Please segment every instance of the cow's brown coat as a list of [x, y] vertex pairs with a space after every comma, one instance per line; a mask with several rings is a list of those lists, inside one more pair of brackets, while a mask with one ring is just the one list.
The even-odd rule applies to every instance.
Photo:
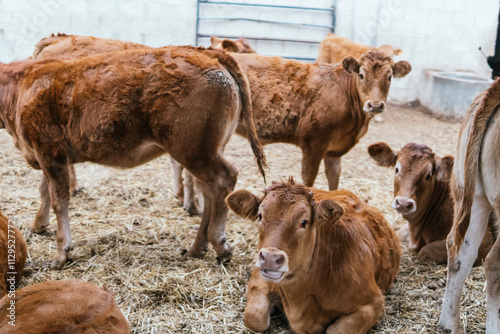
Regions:
[[[130, 332], [128, 322], [116, 303], [112, 294], [105, 286], [101, 289], [92, 284], [78, 280], [63, 280], [59, 281], [50, 281], [36, 284], [17, 290], [14, 298], [4, 296], [0, 301], [0, 332], [6, 334], [68, 333], [91, 334], [126, 334]], [[15, 302], [14, 318], [9, 318], [11, 301]], [[7, 323], [13, 319], [15, 326]]]
[[283, 309], [293, 331], [299, 333], [346, 333], [365, 333], [377, 322], [384, 308], [384, 294], [392, 283], [398, 271], [401, 253], [400, 246], [395, 234], [379, 211], [362, 201], [349, 191], [324, 191], [297, 184], [292, 179], [287, 182], [273, 182], [260, 199], [246, 190], [239, 190], [230, 194], [226, 200], [230, 208], [240, 216], [259, 220], [259, 251], [248, 287], [247, 304], [244, 317], [245, 325], [255, 331], [261, 332], [269, 327], [272, 306], [278, 306]]
[[[237, 170], [221, 157], [220, 151], [233, 131], [240, 116], [246, 122], [252, 122], [250, 92], [246, 78], [233, 58], [226, 52], [185, 47], [169, 47], [163, 49], [127, 51], [74, 59], [25, 61], [0, 65], [0, 118], [28, 163], [33, 167], [43, 169], [42, 193], [49, 194], [58, 222], [58, 248], [52, 267], [58, 267], [64, 263], [72, 246], [68, 216], [69, 188], [68, 165], [86, 161], [124, 168], [137, 166], [167, 152], [204, 183], [203, 193], [206, 201], [200, 229], [188, 255], [199, 256], [210, 241], [220, 257], [227, 257], [231, 252], [224, 235], [227, 208], [223, 199], [235, 186]], [[254, 124], [249, 124], [253, 132], [250, 141], [261, 170], [265, 164], [262, 150], [256, 138]], [[34, 228], [44, 230], [48, 224], [48, 216], [41, 213], [35, 222]]]
[[[452, 156], [438, 157], [429, 146], [414, 143], [410, 143], [403, 146], [400, 151], [395, 152], [384, 142], [372, 144], [368, 148], [369, 155], [381, 166], [395, 168], [394, 187], [394, 200], [392, 206], [401, 213], [408, 222], [398, 233], [401, 241], [409, 241], [410, 249], [418, 254], [418, 257], [428, 259], [440, 264], [447, 263], [446, 238], [451, 229], [453, 222], [453, 201], [449, 184], [454, 160]], [[487, 254], [492, 244], [491, 233], [487, 233], [483, 241], [475, 264], [480, 264]]]
[[[0, 297], [10, 292], [12, 287], [18, 284], [23, 272], [27, 256], [27, 250], [26, 243], [20, 231], [15, 227], [13, 221], [9, 226], [9, 220], [0, 211]], [[15, 281], [11, 281], [13, 277]]]
[[230, 52], [239, 53], [243, 53], [256, 54], [255, 50], [251, 47], [246, 38], [240, 38], [236, 40], [226, 39], [222, 39], [213, 35], [210, 39], [212, 48], [217, 49], [224, 50]]
[[371, 51], [379, 51], [384, 53], [388, 56], [398, 55], [402, 53], [402, 49], [395, 49], [389, 45], [383, 45], [377, 48], [357, 43], [347, 38], [339, 36], [330, 32], [320, 44], [319, 49], [319, 53], [316, 62], [321, 63], [328, 63], [333, 64], [340, 63], [345, 58], [351, 56], [357, 59], [359, 59], [362, 55]]

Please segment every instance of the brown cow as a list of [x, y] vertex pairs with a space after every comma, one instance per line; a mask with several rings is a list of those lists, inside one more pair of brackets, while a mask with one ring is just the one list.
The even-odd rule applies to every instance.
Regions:
[[[463, 118], [458, 142], [454, 167], [451, 181], [452, 193], [455, 203], [455, 212], [453, 226], [447, 240], [448, 258], [447, 283], [439, 322], [439, 326], [448, 333], [458, 334], [460, 330], [460, 298], [463, 285], [469, 273], [490, 221], [490, 215], [493, 211], [496, 225], [500, 216], [500, 154], [499, 150], [500, 128], [500, 81], [496, 80], [491, 86], [474, 100]], [[485, 261], [486, 289], [486, 333], [499, 333], [500, 327], [499, 311], [500, 307], [500, 238], [497, 238]]]
[[[167, 152], [202, 182], [205, 205], [201, 225], [194, 243], [187, 254], [200, 257], [210, 241], [220, 258], [227, 258], [231, 253], [224, 234], [227, 211], [224, 199], [235, 185], [237, 170], [221, 156], [220, 151], [231, 135], [240, 118], [249, 124], [251, 145], [262, 173], [265, 163], [263, 153], [256, 136], [251, 114], [252, 110], [248, 81], [233, 58], [226, 52], [188, 47], [167, 47], [169, 48], [119, 52], [81, 58], [56, 60], [30, 60], [0, 65], [0, 118], [28, 163], [33, 167], [44, 171], [41, 186], [43, 196], [49, 195], [58, 223], [57, 241], [58, 245], [52, 268], [64, 264], [73, 246], [71, 238], [68, 213], [69, 195], [68, 165], [88, 161], [123, 168], [136, 167]], [[49, 222], [48, 215], [37, 215], [34, 225], [34, 230], [45, 230]]]
[[320, 44], [319, 49], [319, 54], [316, 61], [318, 63], [328, 63], [333, 64], [340, 63], [345, 58], [351, 56], [357, 59], [359, 59], [362, 55], [371, 51], [379, 51], [384, 53], [388, 56], [398, 55], [402, 53], [402, 49], [395, 49], [389, 45], [383, 45], [377, 48], [360, 44], [353, 41], [347, 38], [339, 36], [330, 32]]
[[[348, 152], [364, 135], [373, 116], [385, 110], [385, 105], [392, 77], [397, 78], [406, 76], [411, 70], [410, 64], [405, 61], [394, 63], [392, 59], [379, 52], [370, 52], [362, 57], [359, 61], [351, 57], [345, 59], [340, 67], [326, 64], [312, 64], [276, 57], [268, 57], [255, 54], [231, 54], [239, 63], [248, 77], [251, 88], [255, 122], [260, 140], [264, 143], [284, 142], [299, 146], [302, 150], [302, 175], [304, 183], [308, 186], [313, 185], [323, 159], [330, 190], [337, 189], [341, 170], [341, 156]], [[181, 171], [173, 166], [176, 173], [174, 188], [179, 199], [186, 198], [183, 205], [192, 213], [196, 212], [195, 201], [189, 196], [193, 191], [183, 193]], [[83, 49], [90, 53], [94, 51], [87, 44], [76, 43], [67, 48], [58, 48], [59, 55], [72, 56], [75, 49]], [[240, 135], [247, 136], [247, 130], [244, 123], [240, 122], [236, 131]]]
[[226, 39], [222, 40], [221, 38], [214, 36], [210, 38], [211, 43], [211, 47], [214, 49], [224, 50], [230, 52], [239, 53], [243, 53], [256, 54], [255, 50], [249, 44], [247, 39], [243, 38], [240, 38], [235, 41], [230, 39]]
[[130, 331], [128, 322], [115, 301], [113, 295], [104, 285], [102, 289], [90, 283], [79, 280], [61, 280], [40, 283], [22, 288], [11, 296], [4, 296], [0, 301], [0, 332], [6, 334], [70, 333], [91, 334], [128, 334]]
[[249, 282], [244, 320], [245, 325], [253, 331], [262, 332], [269, 327], [271, 310], [275, 305], [282, 308], [294, 333], [344, 333], [366, 333], [379, 319], [384, 309], [384, 293], [388, 290], [398, 273], [401, 254], [400, 246], [395, 234], [379, 211], [361, 200], [349, 191], [324, 191], [297, 184], [291, 179], [286, 182], [275, 182], [264, 191], [264, 195], [260, 198], [245, 190], [239, 190], [232, 193], [225, 199], [229, 207], [239, 215], [251, 220], [259, 219], [259, 241], [255, 267]]
[[16, 285], [18, 284], [23, 272], [27, 256], [27, 250], [26, 243], [21, 233], [14, 225], [12, 221], [9, 221], [0, 211], [0, 297], [15, 290]]
[[[381, 166], [395, 168], [394, 187], [394, 200], [391, 205], [409, 222], [396, 233], [402, 241], [409, 241], [409, 246], [411, 250], [417, 253], [419, 258], [429, 259], [443, 265], [447, 261], [446, 238], [451, 229], [453, 222], [453, 199], [451, 195], [449, 182], [454, 160], [452, 156], [438, 157], [429, 146], [414, 143], [410, 143], [403, 146], [400, 151], [395, 152], [384, 142], [369, 145], [368, 150], [371, 157]], [[491, 232], [485, 236], [476, 261], [476, 265], [482, 263], [492, 245]]]

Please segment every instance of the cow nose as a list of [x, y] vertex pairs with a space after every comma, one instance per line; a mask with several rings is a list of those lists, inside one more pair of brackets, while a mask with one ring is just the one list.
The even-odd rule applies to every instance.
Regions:
[[278, 270], [282, 268], [285, 263], [286, 259], [286, 255], [284, 252], [280, 251], [273, 251], [269, 252], [265, 250], [261, 250], [259, 253], [258, 260], [258, 267], [268, 269], [274, 270]]
[[368, 104], [369, 111], [374, 112], [380, 112], [384, 111], [385, 107], [385, 103], [382, 101], [369, 101]]
[[403, 198], [399, 197], [396, 197], [393, 203], [393, 208], [397, 210], [399, 212], [405, 214], [411, 213], [416, 211], [416, 204], [414, 200], [412, 199]]

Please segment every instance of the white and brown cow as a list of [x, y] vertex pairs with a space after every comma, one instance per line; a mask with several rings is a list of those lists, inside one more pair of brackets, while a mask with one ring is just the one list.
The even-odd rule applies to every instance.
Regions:
[[112, 294], [105, 286], [98, 288], [93, 284], [79, 280], [62, 280], [58, 281], [49, 281], [28, 286], [16, 291], [15, 295], [3, 297], [0, 301], [0, 332], [4, 334], [74, 333], [85, 334], [126, 334], [130, 333], [128, 322], [118, 306]]
[[255, 332], [263, 332], [269, 327], [271, 311], [274, 306], [282, 308], [293, 331], [299, 333], [366, 333], [379, 319], [384, 309], [384, 293], [388, 290], [398, 273], [401, 253], [399, 241], [380, 212], [348, 191], [324, 191], [297, 184], [291, 179], [286, 182], [274, 182], [260, 198], [245, 190], [239, 190], [232, 193], [226, 199], [228, 206], [240, 216], [253, 220], [258, 219], [259, 233], [258, 252], [255, 265], [248, 285], [247, 304], [244, 315], [244, 324]]
[[[394, 168], [395, 172], [394, 179], [394, 199], [391, 205], [409, 222], [396, 233], [401, 241], [409, 242], [410, 249], [418, 254], [419, 258], [428, 259], [440, 264], [447, 263], [446, 238], [451, 229], [453, 222], [453, 202], [449, 183], [454, 161], [453, 156], [437, 157], [431, 148], [423, 144], [410, 143], [403, 146], [400, 151], [393, 151], [387, 143], [379, 142], [369, 146], [368, 151], [371, 157], [381, 166]], [[486, 256], [492, 245], [491, 233], [487, 233], [483, 240], [475, 263], [480, 264]]]
[[[64, 264], [73, 246], [69, 223], [69, 175], [68, 168], [71, 164], [88, 161], [121, 168], [131, 168], [149, 161], [167, 152], [203, 183], [204, 213], [196, 238], [187, 255], [198, 256], [202, 254], [210, 242], [220, 258], [227, 258], [231, 253], [224, 234], [227, 211], [224, 199], [236, 184], [237, 170], [221, 156], [221, 151], [240, 119], [249, 123], [251, 145], [261, 170], [265, 164], [263, 153], [258, 141], [253, 123], [250, 91], [246, 77], [230, 54], [222, 51], [187, 47], [166, 47], [168, 48], [118, 52], [72, 59], [28, 60], [0, 65], [0, 120], [29, 165], [44, 172], [41, 187], [42, 197], [49, 198], [57, 218], [57, 251], [51, 267], [58, 267]], [[48, 212], [41, 208], [33, 226], [34, 231], [43, 231], [49, 224]]]
[[[460, 298], [463, 285], [472, 267], [482, 240], [487, 230], [490, 215], [493, 211], [495, 217], [500, 217], [500, 111], [500, 81], [496, 80], [491, 87], [479, 95], [470, 106], [462, 121], [451, 182], [452, 192], [455, 202], [455, 211], [453, 227], [447, 239], [448, 259], [447, 281], [439, 325], [448, 333], [458, 334], [460, 330]], [[486, 307], [487, 311], [486, 328], [486, 333], [500, 333], [500, 268], [500, 242], [498, 237], [485, 260], [486, 286]]]
[[22, 275], [27, 257], [27, 250], [26, 243], [21, 232], [15, 227], [14, 222], [7, 219], [0, 210], [0, 297], [14, 290]]
[[390, 45], [383, 45], [377, 48], [357, 43], [345, 37], [342, 37], [333, 33], [328, 33], [324, 40], [320, 43], [318, 56], [315, 62], [322, 63], [327, 63], [334, 64], [342, 62], [343, 59], [350, 56], [359, 59], [362, 55], [371, 51], [379, 51], [384, 53], [390, 57], [401, 54], [403, 50], [399, 49], [396, 49]]

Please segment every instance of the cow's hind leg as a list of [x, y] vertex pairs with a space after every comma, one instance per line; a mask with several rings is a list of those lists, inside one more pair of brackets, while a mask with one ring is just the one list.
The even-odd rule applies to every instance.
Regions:
[[69, 174], [69, 188], [70, 194], [76, 194], [80, 189], [78, 186], [78, 185], [75, 168], [73, 164], [72, 164], [68, 166]]
[[69, 252], [73, 249], [73, 245], [69, 222], [69, 214], [68, 212], [70, 196], [69, 187], [69, 176], [68, 165], [64, 163], [55, 163], [49, 166], [43, 165], [41, 166], [47, 181], [52, 206], [57, 218], [58, 227], [57, 230], [57, 249], [56, 254], [51, 264], [51, 269], [57, 269], [63, 266], [69, 256]]
[[174, 174], [173, 179], [174, 195], [177, 199], [180, 206], [183, 206], [184, 196], [184, 188], [182, 175], [183, 169], [182, 165], [177, 162], [174, 158], [171, 158], [171, 161]]
[[328, 152], [326, 156], [325, 155], [324, 161], [325, 171], [329, 186], [329, 190], [334, 190], [338, 189], [339, 182], [340, 178], [341, 168], [341, 157], [328, 156]]
[[320, 165], [326, 150], [326, 148], [324, 144], [312, 142], [310, 143], [308, 142], [301, 145], [303, 155], [302, 160], [302, 176], [303, 182], [307, 187], [312, 187], [317, 176]]
[[44, 174], [42, 174], [41, 180], [39, 185], [39, 189], [41, 201], [41, 204], [36, 216], [34, 223], [31, 228], [34, 233], [42, 233], [46, 231], [49, 224], [50, 212], [50, 207], [51, 203], [48, 185], [47, 180]]
[[383, 295], [380, 295], [375, 298], [373, 302], [367, 305], [364, 305], [358, 308], [353, 312], [339, 318], [331, 325], [327, 328], [326, 334], [364, 334], [373, 326], [377, 323], [384, 309], [384, 299]]
[[[500, 240], [497, 238], [493, 246], [489, 252], [485, 261], [485, 269], [487, 285], [486, 286], [487, 319], [486, 326], [487, 333], [492, 333], [496, 334], [500, 333], [500, 259]], [[496, 217], [499, 217], [500, 210], [500, 206], [495, 207]]]
[[447, 281], [441, 314], [439, 322], [439, 326], [448, 333], [458, 334], [460, 327], [460, 298], [463, 285], [478, 255], [478, 250], [488, 225], [488, 219], [491, 212], [492, 208], [487, 199], [483, 197], [476, 196], [473, 203], [470, 223], [463, 242], [457, 255], [455, 249], [454, 233], [455, 225], [452, 229], [447, 239], [448, 260]]
[[183, 207], [185, 211], [187, 211], [190, 216], [198, 215], [200, 211], [199, 210], [196, 200], [195, 183], [193, 176], [187, 171], [185, 172], [184, 195], [184, 203]]

